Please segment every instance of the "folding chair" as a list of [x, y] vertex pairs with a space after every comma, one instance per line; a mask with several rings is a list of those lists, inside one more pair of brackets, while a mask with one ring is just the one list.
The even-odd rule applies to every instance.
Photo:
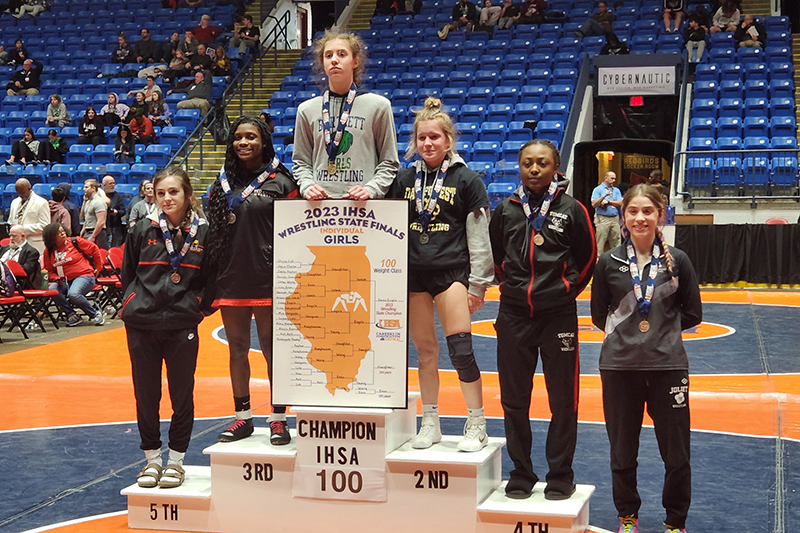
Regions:
[[56, 329], [59, 329], [57, 322], [50, 309], [51, 305], [55, 305], [54, 297], [58, 295], [58, 291], [46, 289], [47, 290], [33, 289], [33, 284], [26, 272], [18, 262], [9, 259], [5, 262], [17, 282], [17, 292], [25, 298], [25, 304], [26, 314], [28, 319], [23, 326], [27, 328], [28, 324], [35, 322], [44, 333], [46, 330], [42, 321], [39, 315], [49, 318]]
[[96, 300], [101, 312], [109, 305], [115, 309], [110, 318], [116, 317], [122, 306], [123, 292], [120, 277], [123, 253], [121, 248], [115, 247], [108, 251], [106, 263], [104, 270], [96, 281], [102, 288], [102, 293], [96, 296]]

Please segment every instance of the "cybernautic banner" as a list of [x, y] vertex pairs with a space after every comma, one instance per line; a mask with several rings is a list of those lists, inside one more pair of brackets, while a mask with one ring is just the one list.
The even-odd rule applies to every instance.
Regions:
[[640, 66], [638, 67], [598, 67], [598, 96], [631, 96], [654, 95], [674, 95], [676, 90], [676, 66]]

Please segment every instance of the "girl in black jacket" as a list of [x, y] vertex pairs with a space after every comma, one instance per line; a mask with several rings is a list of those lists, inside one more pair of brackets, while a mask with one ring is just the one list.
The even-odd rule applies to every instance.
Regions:
[[620, 531], [635, 533], [638, 529], [638, 511], [641, 504], [636, 479], [638, 448], [645, 404], [655, 426], [655, 433], [661, 456], [666, 464], [662, 501], [666, 511], [665, 525], [668, 533], [684, 532], [691, 496], [689, 388], [688, 359], [682, 342], [681, 331], [701, 323], [702, 309], [697, 279], [691, 263], [684, 253], [668, 246], [658, 226], [665, 214], [665, 203], [660, 191], [652, 186], [642, 184], [629, 189], [623, 199], [622, 209], [625, 225], [630, 235], [626, 242], [604, 254], [597, 263], [592, 284], [591, 307], [593, 323], [605, 333], [599, 361], [607, 433], [610, 441], [613, 497], [621, 522]]
[[[211, 304], [213, 293], [211, 266], [204, 251], [209, 226], [197, 216], [199, 208], [187, 173], [178, 167], [169, 167], [158, 172], [154, 179], [156, 198], [160, 210], [139, 221], [128, 233], [121, 271], [121, 281], [125, 295], [120, 317], [125, 323], [132, 370], [141, 448], [145, 453], [147, 464], [138, 476], [138, 485], [147, 488], [180, 486], [184, 480], [183, 459], [189, 444], [194, 418], [193, 388], [198, 349], [198, 324], [213, 311]], [[169, 432], [169, 455], [166, 467], [162, 470], [159, 412], [162, 360], [166, 365], [173, 414]]]
[[135, 160], [135, 146], [133, 137], [128, 126], [124, 124], [121, 124], [118, 129], [117, 135], [115, 141], [115, 161], [118, 163], [133, 163]]
[[92, 106], [88, 106], [84, 116], [79, 123], [79, 131], [78, 144], [91, 144], [96, 146], [105, 142], [104, 126], [103, 121]]

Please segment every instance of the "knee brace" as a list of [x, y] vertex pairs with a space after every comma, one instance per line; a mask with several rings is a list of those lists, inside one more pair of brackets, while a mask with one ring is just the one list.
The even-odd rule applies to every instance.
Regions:
[[446, 338], [451, 361], [458, 374], [459, 378], [462, 382], [469, 383], [477, 381], [480, 377], [480, 371], [476, 362], [473, 351], [471, 333], [460, 333], [451, 335]]

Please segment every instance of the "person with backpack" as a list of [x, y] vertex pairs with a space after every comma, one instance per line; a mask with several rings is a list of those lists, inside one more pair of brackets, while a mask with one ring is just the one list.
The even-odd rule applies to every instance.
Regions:
[[83, 322], [74, 307], [80, 308], [98, 327], [104, 324], [103, 314], [90, 303], [86, 296], [94, 288], [96, 277], [103, 264], [103, 256], [96, 244], [81, 237], [68, 237], [68, 232], [64, 225], [56, 223], [45, 226], [43, 236], [45, 246], [44, 266], [48, 273], [49, 289], [58, 291], [58, 295], [53, 298], [59, 310], [67, 316], [67, 327], [75, 327]]

